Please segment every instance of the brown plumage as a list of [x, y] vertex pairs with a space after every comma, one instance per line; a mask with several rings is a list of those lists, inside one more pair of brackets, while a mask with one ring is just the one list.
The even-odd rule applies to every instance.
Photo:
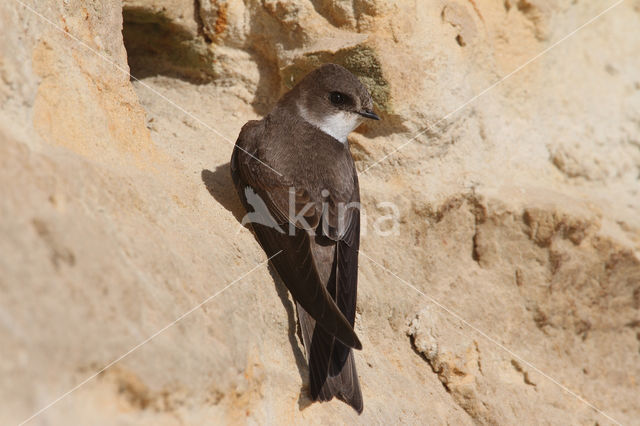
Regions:
[[[337, 396], [360, 413], [364, 408], [352, 348], [361, 349], [361, 344], [353, 329], [356, 307], [358, 254], [360, 225], [358, 180], [355, 167], [346, 142], [346, 135], [364, 117], [378, 119], [372, 111], [372, 100], [367, 90], [356, 77], [338, 65], [328, 64], [313, 71], [279, 101], [270, 114], [260, 121], [250, 121], [243, 127], [236, 143], [231, 162], [232, 176], [243, 205], [253, 215], [264, 215], [266, 220], [253, 220], [251, 225], [257, 238], [268, 256], [281, 252], [270, 261], [295, 299], [309, 367], [311, 396], [315, 400], [327, 401]], [[265, 203], [266, 211], [257, 211], [252, 200], [256, 196]], [[349, 208], [349, 203], [355, 203], [357, 208]]]

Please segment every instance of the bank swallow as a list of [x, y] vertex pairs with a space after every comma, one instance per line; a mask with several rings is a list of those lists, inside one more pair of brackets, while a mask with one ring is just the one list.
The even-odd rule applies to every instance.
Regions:
[[279, 100], [271, 112], [261, 120], [247, 122], [240, 132], [231, 160], [232, 177], [241, 200], [251, 219], [251, 227], [268, 257], [282, 251], [270, 261], [295, 300], [309, 369], [312, 400], [329, 401], [335, 396], [352, 406], [358, 413], [362, 412], [363, 402], [352, 349], [361, 349], [361, 344], [353, 328], [356, 310], [358, 256], [360, 225], [360, 199], [357, 173], [348, 146], [347, 136], [366, 119], [380, 119], [373, 111], [373, 101], [366, 87], [351, 73], [339, 65], [326, 64], [311, 72]]

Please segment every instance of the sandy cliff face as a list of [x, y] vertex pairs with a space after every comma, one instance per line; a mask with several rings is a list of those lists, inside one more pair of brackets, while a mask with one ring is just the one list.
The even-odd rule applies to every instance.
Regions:
[[[19, 423], [54, 401], [31, 424], [160, 424], [327, 422], [462, 424], [581, 424], [636, 423], [640, 417], [640, 182], [640, 2], [628, 0], [592, 20], [615, 2], [453, 0], [413, 2], [383, 0], [243, 1], [197, 0], [52, 1], [6, 0], [0, 7], [0, 212], [0, 345], [0, 424]], [[346, 66], [369, 86], [383, 120], [360, 128], [349, 140], [358, 165], [366, 220], [362, 244], [357, 330], [365, 348], [356, 355], [366, 405], [362, 417], [340, 402], [310, 404], [306, 393], [307, 375], [292, 303], [283, 285], [274, 283], [257, 242], [238, 222], [242, 215], [227, 168], [235, 136], [246, 121], [260, 116], [309, 70], [328, 60]], [[163, 328], [214, 294], [211, 299], [170, 328]]]

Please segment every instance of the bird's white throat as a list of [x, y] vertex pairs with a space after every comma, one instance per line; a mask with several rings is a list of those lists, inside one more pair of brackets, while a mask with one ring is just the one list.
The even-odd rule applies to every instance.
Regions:
[[347, 143], [347, 136], [354, 130], [355, 130], [362, 121], [362, 117], [359, 115], [354, 113], [342, 111], [319, 118], [314, 117], [304, 106], [298, 105], [300, 115], [303, 119], [327, 134], [333, 137], [342, 143]]

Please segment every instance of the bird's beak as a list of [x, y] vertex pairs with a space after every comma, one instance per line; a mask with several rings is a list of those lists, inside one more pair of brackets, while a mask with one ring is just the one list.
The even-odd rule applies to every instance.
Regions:
[[372, 111], [370, 110], [364, 110], [357, 113], [361, 115], [362, 116], [370, 119], [379, 120], [380, 120], [380, 117]]

